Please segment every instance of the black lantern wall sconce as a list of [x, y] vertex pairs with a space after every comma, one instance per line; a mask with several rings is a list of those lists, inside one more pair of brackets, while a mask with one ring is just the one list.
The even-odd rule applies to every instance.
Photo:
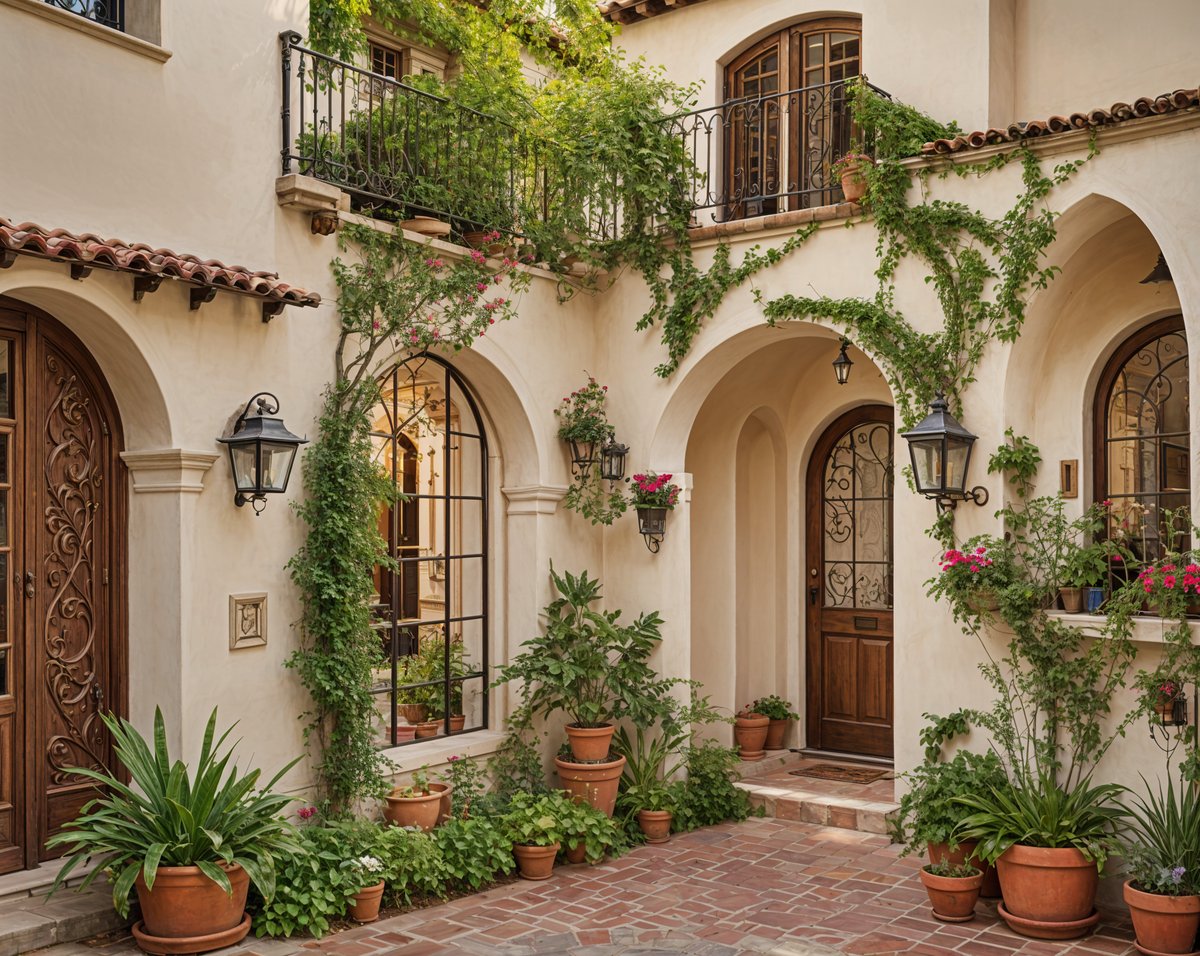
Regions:
[[839, 353], [832, 363], [838, 385], [845, 385], [848, 381], [852, 365], [854, 364], [847, 354], [847, 350], [849, 345], [849, 340], [844, 337], [841, 340], [841, 345]]
[[625, 460], [630, 447], [611, 439], [601, 448], [600, 467], [600, 475], [603, 480], [615, 482], [624, 480], [625, 472]]
[[252, 397], [236, 421], [231, 434], [217, 440], [228, 447], [230, 464], [235, 484], [235, 503], [239, 508], [249, 502], [257, 516], [265, 509], [267, 494], [278, 494], [286, 491], [297, 451], [308, 440], [292, 434], [276, 416], [279, 409], [278, 399], [271, 393], [261, 392]]
[[977, 437], [960, 424], [950, 413], [943, 393], [939, 392], [931, 405], [931, 411], [915, 428], [902, 434], [909, 444], [913, 475], [919, 493], [936, 501], [939, 512], [955, 508], [958, 502], [969, 500], [979, 506], [986, 505], [989, 496], [986, 488], [978, 486], [968, 490], [966, 484], [972, 447]]

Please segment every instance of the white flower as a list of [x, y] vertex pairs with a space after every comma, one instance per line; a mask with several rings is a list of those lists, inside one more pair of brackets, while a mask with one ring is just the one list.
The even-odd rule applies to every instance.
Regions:
[[358, 867], [365, 873], [377, 873], [383, 870], [383, 865], [381, 861], [374, 857], [369, 855], [364, 855], [355, 861]]

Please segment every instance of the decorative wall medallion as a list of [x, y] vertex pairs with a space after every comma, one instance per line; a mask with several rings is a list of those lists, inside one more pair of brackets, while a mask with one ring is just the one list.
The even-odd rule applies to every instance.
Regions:
[[236, 650], [267, 645], [267, 593], [249, 593], [230, 595], [230, 650]]

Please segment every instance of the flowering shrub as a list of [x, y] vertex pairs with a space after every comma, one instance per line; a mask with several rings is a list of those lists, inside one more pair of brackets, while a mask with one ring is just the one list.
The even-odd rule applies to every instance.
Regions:
[[605, 409], [607, 388], [589, 376], [587, 383], [564, 398], [554, 412], [560, 423], [557, 437], [572, 444], [571, 456], [579, 467], [564, 500], [565, 507], [588, 518], [594, 524], [609, 525], [627, 509], [627, 503], [619, 486], [614, 483], [606, 487], [599, 471], [582, 462], [579, 457], [590, 457], [592, 463], [597, 459], [602, 446], [614, 440], [614, 430], [608, 422]]
[[605, 443], [613, 438], [614, 430], [608, 423], [606, 413], [607, 386], [601, 385], [589, 375], [587, 384], [565, 396], [554, 414], [560, 421], [558, 437], [565, 441]]
[[1003, 540], [982, 535], [965, 542], [961, 548], [949, 548], [939, 557], [939, 573], [927, 583], [929, 595], [950, 603], [956, 620], [978, 623], [981, 601], [987, 600], [993, 607], [1002, 602], [1004, 593], [1013, 586], [1020, 588], [1021, 575], [1010, 546]]
[[1180, 695], [1182, 688], [1181, 684], [1176, 680], [1168, 678], [1159, 683], [1153, 690], [1154, 700], [1155, 706], [1164, 706], [1173, 703]]
[[346, 861], [342, 865], [352, 877], [352, 885], [363, 887], [371, 886], [379, 882], [384, 870], [384, 864], [377, 858], [370, 855], [362, 855]]
[[670, 481], [673, 476], [669, 473], [659, 474], [650, 472], [634, 475], [631, 502], [635, 508], [646, 507], [657, 507], [673, 509], [678, 501], [680, 487]]

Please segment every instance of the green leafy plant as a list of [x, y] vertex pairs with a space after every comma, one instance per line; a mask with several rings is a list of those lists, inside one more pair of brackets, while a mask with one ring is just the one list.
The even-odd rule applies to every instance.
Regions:
[[949, 762], [926, 762], [901, 776], [909, 789], [899, 800], [899, 808], [891, 823], [893, 842], [903, 844], [902, 856], [923, 852], [928, 844], [948, 844], [952, 850], [957, 844], [956, 830], [970, 812], [956, 799], [960, 796], [1007, 788], [1007, 779], [1002, 765], [995, 753], [977, 754], [960, 750]]
[[549, 846], [563, 841], [565, 834], [564, 822], [573, 812], [574, 802], [562, 793], [557, 791], [538, 795], [532, 794], [515, 794], [501, 820], [510, 844], [534, 846]]
[[102, 872], [112, 873], [114, 907], [123, 917], [129, 913], [129, 896], [139, 875], [151, 891], [160, 866], [194, 866], [229, 895], [232, 884], [220, 864], [240, 865], [263, 896], [270, 899], [276, 887], [275, 856], [295, 848], [295, 829], [279, 815], [293, 798], [271, 791], [297, 761], [293, 760], [259, 789], [260, 770], [241, 773], [231, 761], [233, 747], [222, 753], [232, 727], [216, 738], [216, 708], [207, 722], [194, 772], [181, 760], [169, 758], [164, 718], [156, 707], [152, 748], [130, 722], [109, 714], [100, 715], [113, 740], [116, 758], [129, 775], [129, 784], [111, 773], [76, 767], [69, 772], [87, 778], [108, 791], [85, 805], [80, 815], [47, 841], [48, 848], [62, 848], [71, 855], [56, 877], [51, 892], [58, 890], [81, 863], [94, 858], [98, 866], [83, 879], [80, 889], [86, 888]]
[[574, 849], [581, 844], [585, 847], [585, 859], [593, 863], [601, 861], [607, 854], [618, 855], [628, 844], [618, 824], [604, 812], [585, 802], [576, 802], [568, 798], [564, 802], [558, 803], [556, 812], [561, 830], [564, 851]]
[[485, 776], [483, 770], [473, 758], [453, 755], [448, 758], [448, 768], [446, 774], [446, 781], [451, 787], [451, 816], [464, 819], [470, 816], [472, 804], [486, 792]]
[[428, 796], [431, 792], [428, 776], [428, 765], [424, 765], [412, 773], [411, 784], [395, 787], [392, 791], [392, 795], [400, 797], [409, 798], [420, 796]]
[[433, 835], [440, 853], [442, 869], [448, 888], [477, 890], [495, 880], [498, 875], [511, 873], [514, 867], [511, 839], [499, 821], [484, 817], [473, 817], [469, 819], [452, 819], [437, 827]]
[[1005, 475], [1021, 499], [1028, 498], [1032, 492], [1037, 471], [1041, 461], [1040, 450], [1027, 436], [1017, 436], [1012, 426], [1005, 429], [1006, 441], [999, 446], [989, 459], [987, 470], [989, 474], [998, 473]]
[[673, 829], [682, 832], [726, 821], [742, 821], [751, 815], [751, 808], [748, 794], [734, 785], [739, 776], [740, 759], [736, 751], [710, 741], [691, 746], [685, 753], [686, 785], [679, 794], [674, 811]]
[[277, 860], [277, 889], [271, 898], [252, 900], [253, 928], [257, 936], [289, 937], [298, 933], [307, 933], [318, 939], [330, 930], [331, 921], [344, 914], [349, 899], [360, 889], [358, 880], [341, 865], [345, 858], [339, 831], [329, 827], [311, 826], [299, 830], [299, 846], [291, 852], [280, 854]]
[[945, 878], [960, 879], [972, 878], [978, 876], [981, 872], [978, 868], [966, 863], [952, 863], [948, 859], [935, 863], [926, 864], [923, 869], [933, 875]]
[[1128, 832], [1123, 842], [1130, 877], [1140, 889], [1152, 893], [1175, 896], [1200, 894], [1200, 799], [1194, 785], [1181, 780], [1177, 783], [1169, 768], [1164, 786], [1160, 780], [1155, 791], [1143, 777], [1144, 794], [1134, 794], [1129, 809]]
[[756, 700], [751, 706], [753, 711], [774, 720], [799, 720], [799, 714], [793, 711], [791, 702], [785, 700], [777, 695], [769, 695]]
[[[614, 441], [615, 431], [606, 418], [607, 386], [601, 385], [590, 375], [586, 384], [565, 397], [554, 412], [559, 421], [558, 438], [572, 444], [573, 453], [586, 454], [586, 449], [591, 448], [593, 466], [598, 459], [604, 445]], [[564, 499], [564, 506], [590, 519], [593, 524], [610, 525], [627, 510], [627, 503], [619, 485], [611, 484], [607, 491], [599, 469], [591, 466], [581, 466], [577, 471]]]

